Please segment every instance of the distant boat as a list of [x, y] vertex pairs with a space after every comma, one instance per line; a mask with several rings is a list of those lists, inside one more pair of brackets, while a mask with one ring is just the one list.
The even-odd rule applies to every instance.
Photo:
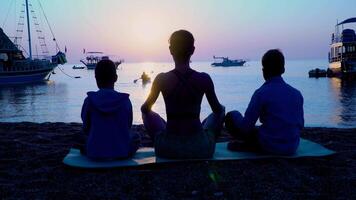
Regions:
[[75, 65], [71, 68], [74, 69], [84, 69], [86, 67], [82, 66], [75, 66]]
[[[87, 61], [81, 60], [79, 61], [84, 64], [87, 68], [88, 69], [95, 69], [98, 62], [102, 60], [108, 60], [110, 59], [109, 56], [103, 54], [105, 53], [102, 52], [87, 52], [87, 55], [85, 59]], [[120, 61], [114, 61], [116, 68], [124, 61], [122, 60], [118, 60]]]
[[[37, 55], [35, 59], [32, 54], [32, 46], [30, 20], [29, 5], [28, 0], [25, 0], [25, 4], [23, 4], [23, 9], [21, 12], [20, 18], [24, 21], [26, 13], [27, 19], [27, 26], [28, 42], [29, 50], [28, 48], [29, 56], [28, 58], [25, 57], [22, 50], [20, 50], [20, 44], [18, 44], [18, 40], [22, 40], [22, 36], [16, 37], [14, 42], [11, 41], [8, 36], [7, 36], [0, 27], [0, 84], [14, 84], [25, 83], [38, 82], [48, 80], [51, 74], [58, 64], [62, 64], [66, 63], [66, 58], [65, 54], [59, 51], [56, 55], [49, 57], [44, 56], [41, 58]], [[43, 54], [47, 54], [49, 53], [46, 46], [44, 36], [38, 36], [38, 40], [42, 42], [40, 44]], [[20, 28], [24, 28], [25, 23], [19, 23], [18, 26], [17, 33], [22, 33], [25, 31]], [[35, 22], [35, 28], [39, 28], [39, 23]], [[36, 33], [41, 33], [41, 30], [36, 29]], [[57, 50], [59, 50], [58, 45], [57, 46]], [[36, 19], [33, 15], [32, 18]], [[30, 11], [33, 13], [33, 10]], [[55, 37], [53, 40], [55, 41]]]
[[[330, 50], [328, 55], [329, 59], [329, 68], [328, 70], [332, 72], [331, 76], [340, 76], [338, 77], [347, 76], [356, 76], [356, 37], [355, 30], [351, 29], [344, 29], [344, 25], [351, 23], [356, 23], [356, 18], [350, 18], [336, 24], [335, 31], [332, 35]], [[342, 30], [340, 35], [340, 25]]]
[[317, 69], [310, 70], [308, 73], [310, 78], [314, 77], [312, 78], [326, 77], [327, 75], [327, 70], [316, 68]]
[[246, 62], [246, 60], [241, 59], [231, 60], [227, 57], [217, 57], [213, 56], [214, 59], [222, 59], [222, 62], [215, 62], [210, 65], [215, 66], [220, 66], [224, 67], [237, 66], [243, 66]]

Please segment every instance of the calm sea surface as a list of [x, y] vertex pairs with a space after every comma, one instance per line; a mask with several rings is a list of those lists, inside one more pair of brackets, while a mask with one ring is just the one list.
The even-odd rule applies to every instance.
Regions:
[[[0, 122], [20, 122], [24, 121], [37, 122], [81, 122], [80, 115], [81, 107], [87, 91], [97, 90], [94, 75], [94, 71], [85, 69], [77, 70], [72, 69], [72, 65], [61, 66], [65, 73], [75, 76], [81, 76], [81, 79], [73, 79], [63, 74], [60, 70], [56, 69], [49, 82], [40, 84], [31, 84], [0, 87]], [[345, 127], [356, 127], [356, 81], [342, 81], [336, 78], [308, 78], [307, 72], [314, 67], [326, 68], [327, 60], [299, 60], [286, 62], [286, 71], [284, 78], [288, 83], [301, 91], [304, 97], [304, 107], [306, 126]], [[194, 62], [190, 65], [198, 71], [204, 71], [210, 74], [214, 82], [217, 95], [222, 104], [226, 106], [227, 111], [234, 109], [244, 112], [253, 93], [264, 81], [262, 77], [260, 62], [247, 62], [247, 67], [233, 67], [227, 68], [213, 67], [207, 62]], [[118, 91], [129, 93], [133, 105], [134, 119], [135, 124], [142, 123], [140, 111], [140, 107], [149, 93], [151, 84], [142, 85], [140, 81], [136, 83], [132, 82], [144, 71], [150, 75], [152, 79], [160, 72], [169, 71], [173, 67], [173, 63], [123, 63], [118, 71], [119, 79], [115, 86]], [[161, 94], [153, 109], [165, 117], [165, 108]], [[207, 116], [211, 111], [205, 98], [202, 107], [201, 119]]]

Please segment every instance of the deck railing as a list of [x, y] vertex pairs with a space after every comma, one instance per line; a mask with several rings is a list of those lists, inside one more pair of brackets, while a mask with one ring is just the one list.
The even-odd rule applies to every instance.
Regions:
[[338, 55], [338, 56], [330, 58], [329, 61], [330, 62], [339, 62], [343, 61], [354, 60], [356, 61], [356, 53], [351, 53], [353, 54], [347, 54], [347, 56], [343, 55], [342, 57], [342, 55]]

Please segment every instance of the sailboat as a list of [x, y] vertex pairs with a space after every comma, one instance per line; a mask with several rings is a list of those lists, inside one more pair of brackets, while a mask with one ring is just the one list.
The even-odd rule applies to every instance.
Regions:
[[[56, 50], [59, 52], [53, 56], [46, 56], [41, 58], [38, 56], [34, 58], [32, 51], [32, 41], [31, 34], [30, 17], [29, 6], [33, 6], [26, 0], [24, 5], [23, 3], [24, 11], [22, 11], [23, 15], [20, 16], [20, 20], [24, 20], [26, 15], [27, 21], [26, 19], [28, 42], [28, 57], [24, 57], [24, 52], [21, 48], [20, 44], [16, 41], [23, 37], [15, 37], [15, 42], [11, 41], [9, 37], [8, 37], [0, 27], [0, 85], [9, 84], [15, 84], [26, 83], [39, 82], [48, 80], [54, 69], [60, 64], [66, 64], [66, 58], [65, 54], [60, 51], [57, 42], [56, 45]], [[41, 53], [48, 54], [48, 50], [46, 50], [45, 37], [38, 35], [38, 40], [43, 42], [39, 45], [44, 49]], [[34, 20], [37, 19], [34, 15], [34, 11], [31, 10], [32, 17]], [[26, 24], [20, 21], [17, 25], [24, 25]], [[22, 33], [24, 30], [18, 30], [16, 31]], [[38, 33], [41, 33], [40, 29], [35, 31]], [[38, 22], [34, 24], [38, 26]], [[56, 41], [54, 37], [53, 36], [53, 40]], [[46, 18], [48, 23], [47, 16]]]

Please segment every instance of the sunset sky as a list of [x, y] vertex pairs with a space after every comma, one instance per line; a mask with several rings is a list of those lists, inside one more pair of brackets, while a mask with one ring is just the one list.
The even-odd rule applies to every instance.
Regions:
[[[192, 60], [200, 61], [205, 60], [212, 60], [213, 55], [229, 56], [235, 58], [259, 59], [265, 50], [272, 48], [280, 48], [289, 59], [299, 59], [326, 58], [330, 41], [330, 37], [337, 19], [341, 21], [347, 18], [356, 17], [356, 0], [239, 0], [147, 0], [41, 0], [42, 4], [61, 47], [67, 46], [69, 61], [75, 63], [82, 57], [83, 47], [88, 51], [104, 51], [109, 54], [117, 55], [129, 62], [144, 61], [171, 61], [168, 49], [168, 40], [171, 33], [179, 29], [187, 29], [194, 34], [196, 41], [196, 52]], [[0, 25], [9, 35], [15, 31], [11, 24], [15, 24], [15, 14], [20, 12], [21, 0], [16, 0], [17, 7], [10, 6], [12, 0], [1, 0], [0, 15]], [[42, 23], [49, 43], [51, 43], [50, 34], [46, 25]], [[36, 9], [37, 9], [37, 0], [30, 0]], [[11, 11], [7, 20], [7, 10]], [[41, 10], [37, 10], [37, 16], [41, 14]], [[2, 25], [6, 18], [5, 27]], [[351, 25], [353, 29], [356, 25]]]

